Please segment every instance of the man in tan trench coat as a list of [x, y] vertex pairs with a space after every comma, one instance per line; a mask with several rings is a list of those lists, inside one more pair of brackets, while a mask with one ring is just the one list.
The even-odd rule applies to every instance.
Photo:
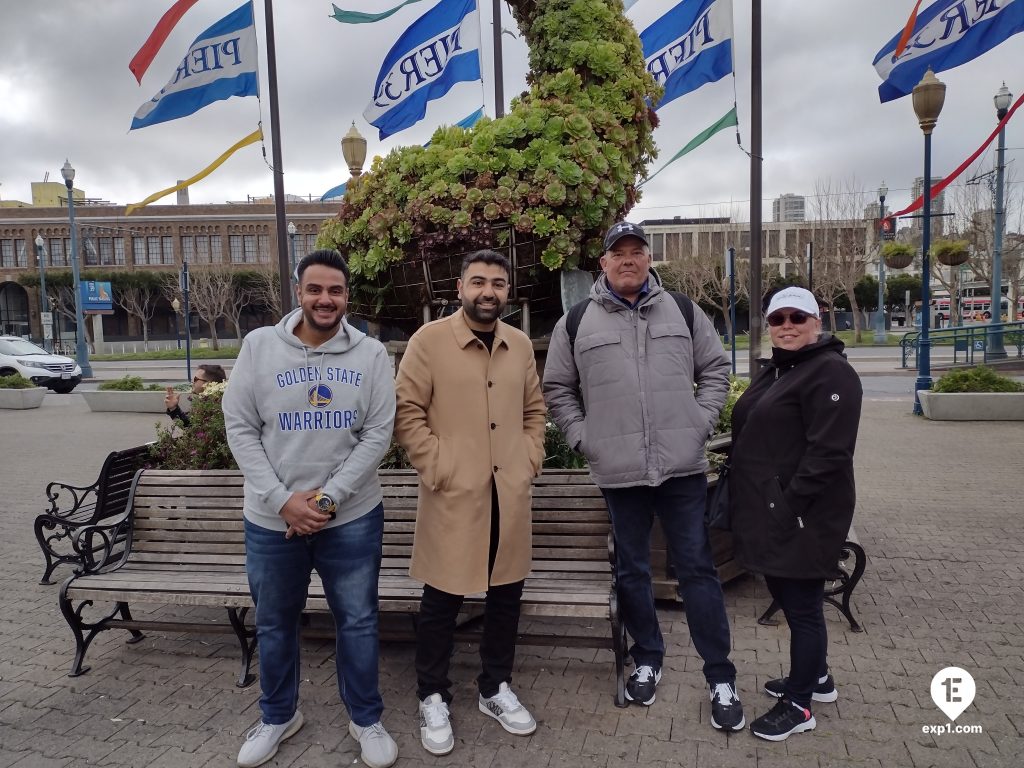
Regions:
[[451, 316], [425, 325], [411, 338], [397, 374], [396, 436], [419, 475], [419, 499], [410, 575], [425, 583], [418, 619], [416, 664], [421, 740], [426, 750], [437, 755], [449, 754], [455, 745], [447, 708], [452, 698], [448, 676], [456, 619], [465, 595], [487, 592], [481, 650], [482, 671], [478, 678], [479, 711], [497, 720], [510, 734], [529, 735], [537, 723], [510, 688], [523, 585], [531, 566], [531, 479], [540, 473], [544, 456], [545, 409], [529, 337], [498, 320], [509, 298], [509, 260], [494, 251], [478, 251], [465, 258], [458, 286], [462, 308]]

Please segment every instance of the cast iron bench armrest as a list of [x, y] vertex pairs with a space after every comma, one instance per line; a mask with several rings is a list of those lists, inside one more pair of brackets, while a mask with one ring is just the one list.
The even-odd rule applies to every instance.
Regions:
[[[76, 576], [102, 573], [118, 569], [126, 562], [131, 550], [131, 535], [132, 517], [130, 508], [117, 517], [103, 523], [87, 525], [79, 528], [73, 533], [71, 542], [75, 553], [79, 559], [79, 563], [75, 570]], [[116, 551], [116, 547], [123, 544], [123, 550]]]
[[[72, 521], [76, 522], [89, 520], [97, 502], [97, 491], [99, 484], [99, 480], [88, 486], [76, 486], [56, 481], [48, 483], [45, 493], [51, 507], [43, 513], [60, 521]], [[70, 508], [60, 508], [61, 497], [66, 491], [70, 498], [71, 504]], [[80, 513], [77, 518], [73, 517], [76, 513]]]

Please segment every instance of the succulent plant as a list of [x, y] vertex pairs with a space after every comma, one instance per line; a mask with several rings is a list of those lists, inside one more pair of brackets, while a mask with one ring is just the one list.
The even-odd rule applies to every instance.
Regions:
[[662, 93], [646, 69], [637, 32], [624, 15], [622, 0], [508, 0], [529, 48], [528, 90], [513, 99], [508, 115], [497, 119], [484, 118], [469, 129], [443, 127], [434, 132], [429, 146], [402, 147], [374, 160], [368, 172], [350, 181], [338, 215], [322, 225], [317, 246], [337, 248], [348, 256], [354, 274], [366, 281], [381, 278], [383, 270], [404, 260], [500, 243], [510, 229], [541, 239], [542, 263], [550, 269], [571, 269], [600, 255], [602, 233], [641, 197], [636, 187], [656, 153], [652, 134], [656, 119], [652, 108]]

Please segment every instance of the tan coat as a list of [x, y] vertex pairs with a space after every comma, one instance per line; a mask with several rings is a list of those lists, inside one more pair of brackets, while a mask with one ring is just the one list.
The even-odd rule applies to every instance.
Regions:
[[[522, 332], [498, 321], [491, 355], [471, 331], [461, 309], [452, 316], [425, 325], [415, 333], [401, 362], [396, 382], [397, 402], [395, 434], [420, 476], [418, 508], [410, 575], [447, 593], [464, 595], [484, 592], [489, 587], [523, 580], [531, 568], [531, 520], [532, 478], [540, 473], [544, 456], [545, 411], [531, 342]], [[499, 547], [489, 583], [488, 576], [492, 477], [497, 488], [500, 513]]]

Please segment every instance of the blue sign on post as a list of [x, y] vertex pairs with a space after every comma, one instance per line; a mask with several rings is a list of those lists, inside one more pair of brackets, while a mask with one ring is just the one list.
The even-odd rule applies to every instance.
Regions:
[[110, 282], [102, 281], [80, 281], [80, 290], [83, 313], [98, 314], [113, 314], [112, 290]]

